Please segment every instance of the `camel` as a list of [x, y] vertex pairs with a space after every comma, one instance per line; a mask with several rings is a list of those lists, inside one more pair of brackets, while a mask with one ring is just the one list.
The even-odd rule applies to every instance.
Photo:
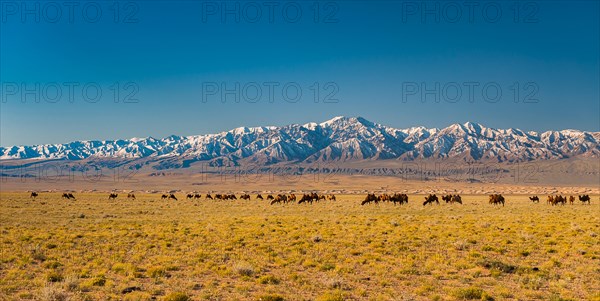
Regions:
[[336, 201], [336, 196], [333, 194], [329, 194], [327, 197], [327, 199], [332, 201]]
[[278, 194], [272, 201], [270, 204], [272, 205], [277, 203], [279, 204], [283, 203], [287, 203], [287, 196], [280, 194]]
[[581, 202], [585, 204], [587, 202], [590, 206], [591, 204], [591, 200], [589, 196], [590, 195], [581, 195], [578, 197]]
[[462, 199], [460, 195], [456, 194], [457, 195], [453, 195], [451, 199], [451, 203], [458, 203], [462, 205]]
[[193, 194], [187, 194], [186, 199], [191, 199], [195, 196]]
[[270, 194], [269, 194], [266, 199], [269, 200], [274, 200], [274, 197]]
[[172, 199], [177, 201], [178, 200], [174, 194], [169, 194], [168, 199]]
[[200, 199], [201, 197], [201, 195], [197, 193], [194, 194], [194, 199]]
[[260, 200], [264, 200], [261, 194], [258, 194], [256, 197], [257, 201], [259, 198]]
[[242, 194], [240, 197], [240, 199], [246, 200], [250, 200], [250, 195], [246, 194]]
[[35, 201], [35, 199], [38, 195], [38, 193], [36, 192], [31, 192], [30, 198], [33, 198]]
[[208, 199], [213, 200], [213, 196], [212, 198], [211, 194], [207, 194], [205, 198]]
[[402, 201], [401, 204], [408, 204], [409, 199], [407, 194], [400, 194], [401, 200]]
[[570, 205], [573, 205], [575, 200], [575, 197], [571, 195], [570, 197], [569, 195], [569, 201]]
[[[313, 202], [317, 202], [322, 199], [321, 198], [317, 193], [314, 192], [309, 195], [312, 201]], [[323, 199], [324, 201], [324, 198]]]
[[427, 205], [428, 204], [433, 204], [433, 202], [436, 202], [439, 206], [439, 201], [438, 197], [434, 194], [429, 194], [429, 196], [425, 197], [425, 203], [424, 201], [423, 206]]
[[452, 197], [452, 195], [444, 195], [443, 197], [442, 195], [442, 200], [443, 200], [447, 203], [449, 203], [451, 201]]
[[538, 196], [532, 196], [534, 197], [529, 197], [530, 200], [534, 203], [539, 203], [539, 199]]
[[554, 203], [554, 196], [550, 196], [550, 194], [547, 198], [547, 204], [549, 204], [553, 205]]
[[162, 194], [161, 199], [161, 200], [164, 199], [168, 199], [169, 196], [165, 194]]
[[308, 194], [303, 194], [302, 198], [298, 201], [298, 204], [307, 203], [311, 203], [312, 205], [313, 200], [311, 196]]
[[108, 198], [109, 200], [113, 200], [117, 198], [118, 196], [118, 194], [114, 193], [110, 193], [109, 197]]
[[361, 205], [370, 204], [372, 202], [373, 202], [377, 204], [379, 203], [379, 198], [373, 194], [368, 194], [362, 202]]
[[127, 196], [128, 199], [132, 199], [135, 200], [136, 198], [134, 194], [133, 193], [129, 193]]
[[566, 196], [559, 195], [558, 198], [558, 203], [559, 201], [561, 205], [565, 205], [567, 203], [567, 199]]

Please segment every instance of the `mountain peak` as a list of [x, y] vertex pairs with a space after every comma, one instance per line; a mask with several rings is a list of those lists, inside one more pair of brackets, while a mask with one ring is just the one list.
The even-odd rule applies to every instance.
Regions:
[[468, 121], [469, 122], [464, 123], [464, 127], [470, 131], [470, 132], [481, 133], [483, 129], [485, 129], [486, 128], [477, 123]]
[[364, 118], [359, 116], [355, 117], [338, 116], [328, 120], [321, 123], [319, 124], [324, 127], [334, 125], [340, 125], [355, 124], [359, 123], [367, 127], [372, 127], [376, 126], [376, 124]]
[[348, 121], [349, 119], [348, 117], [342, 116], [337, 116], [335, 117], [330, 119], [326, 121], [320, 123], [321, 126], [326, 126], [338, 123], [344, 121]]

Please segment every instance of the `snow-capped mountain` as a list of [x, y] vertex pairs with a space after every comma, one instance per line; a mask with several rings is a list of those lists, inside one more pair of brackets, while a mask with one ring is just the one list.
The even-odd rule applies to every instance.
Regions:
[[[349, 161], [395, 159], [410, 160], [422, 158], [462, 158], [471, 160], [522, 161], [567, 158], [578, 156], [600, 157], [600, 132], [589, 132], [574, 130], [550, 131], [541, 133], [524, 131], [517, 129], [492, 129], [476, 123], [454, 124], [442, 129], [418, 127], [399, 129], [388, 127], [357, 117], [336, 117], [321, 123], [296, 124], [280, 127], [242, 127], [216, 134], [183, 137], [173, 135], [162, 139], [148, 138], [138, 138], [110, 141], [80, 141], [64, 144], [52, 144], [29, 146], [0, 147], [0, 160], [31, 159], [54, 159], [75, 160], [90, 159], [133, 160], [150, 159], [154, 162], [178, 160], [189, 162], [203, 161], [216, 165], [244, 162], [265, 165], [283, 162], [296, 163], [305, 163], [325, 161]], [[176, 164], [171, 167], [186, 167]]]

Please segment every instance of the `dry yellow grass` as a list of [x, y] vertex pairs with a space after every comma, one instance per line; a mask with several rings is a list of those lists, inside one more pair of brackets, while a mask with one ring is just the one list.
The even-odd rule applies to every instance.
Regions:
[[2, 300], [152, 300], [267, 300], [583, 300], [600, 300], [600, 209], [597, 195], [592, 196], [592, 206], [580, 204], [553, 207], [543, 203], [533, 204], [523, 195], [508, 195], [506, 207], [489, 206], [486, 195], [463, 195], [464, 205], [422, 206], [423, 195], [410, 195], [409, 206], [394, 206], [390, 204], [360, 206], [363, 195], [338, 196], [338, 201], [304, 205], [291, 204], [271, 206], [265, 201], [239, 201], [195, 201], [189, 200], [165, 201], [155, 194], [137, 194], [137, 201], [126, 200], [122, 195], [115, 201], [107, 201], [108, 193], [77, 193], [77, 201], [62, 200], [57, 193], [42, 193], [35, 202], [24, 192], [1, 192], [0, 197], [0, 295]]

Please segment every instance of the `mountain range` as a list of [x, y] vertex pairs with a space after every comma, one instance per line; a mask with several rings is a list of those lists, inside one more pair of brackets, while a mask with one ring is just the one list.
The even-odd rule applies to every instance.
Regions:
[[497, 162], [516, 162], [583, 157], [600, 158], [600, 132], [590, 132], [575, 130], [545, 131], [541, 133], [516, 129], [494, 129], [475, 123], [453, 124], [442, 129], [419, 127], [397, 129], [372, 122], [360, 117], [336, 117], [322, 123], [293, 124], [285, 126], [241, 127], [217, 134], [186, 136], [169, 136], [158, 140], [151, 137], [104, 141], [79, 141], [63, 144], [50, 144], [27, 146], [0, 147], [0, 160], [82, 160], [86, 159], [137, 162], [141, 164], [152, 164], [157, 169], [186, 167], [195, 162], [206, 162], [212, 166], [248, 163], [267, 166], [282, 163], [342, 162], [357, 161], [436, 159], [456, 158], [471, 161], [489, 160]]

